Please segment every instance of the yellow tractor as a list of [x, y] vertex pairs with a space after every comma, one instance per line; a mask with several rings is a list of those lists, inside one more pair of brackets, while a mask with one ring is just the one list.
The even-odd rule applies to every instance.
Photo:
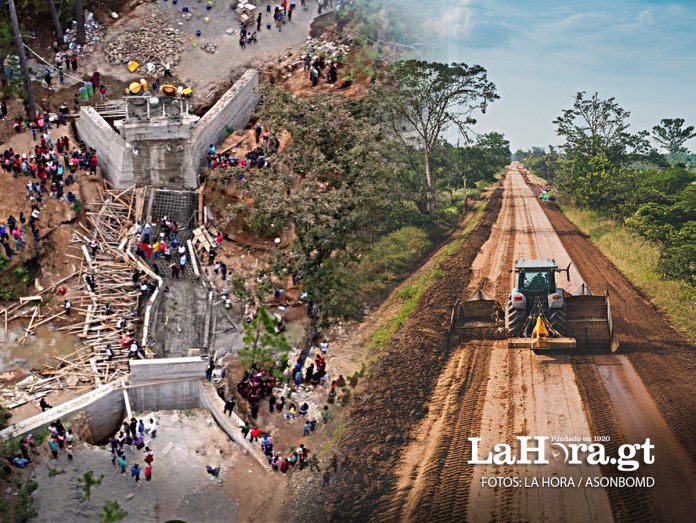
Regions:
[[594, 295], [584, 283], [575, 293], [571, 294], [556, 285], [556, 274], [565, 272], [569, 282], [570, 265], [564, 269], [559, 267], [555, 260], [517, 260], [513, 270], [516, 276], [516, 286], [509, 292], [506, 308], [480, 289], [468, 300], [455, 302], [451, 317], [450, 344], [476, 339], [507, 339], [509, 348], [529, 348], [535, 350], [615, 350], [619, 347], [614, 342], [610, 306], [608, 294]]

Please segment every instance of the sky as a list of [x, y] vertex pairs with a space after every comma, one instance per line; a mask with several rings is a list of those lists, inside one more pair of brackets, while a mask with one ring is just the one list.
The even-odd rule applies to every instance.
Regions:
[[[696, 125], [696, 0], [576, 0], [413, 0], [421, 6], [415, 13], [420, 13], [418, 32], [429, 45], [427, 58], [440, 61], [478, 64], [487, 69], [489, 80], [496, 84], [500, 99], [491, 104], [485, 115], [479, 115], [475, 131], [481, 133], [492, 131], [502, 132], [510, 140], [512, 149], [561, 144], [562, 140], [556, 136], [553, 120], [572, 105], [577, 91], [598, 92], [601, 99], [614, 97], [619, 105], [630, 112], [630, 131], [650, 129], [664, 118], [684, 118], [687, 125]], [[685, 145], [696, 151], [696, 138]]]

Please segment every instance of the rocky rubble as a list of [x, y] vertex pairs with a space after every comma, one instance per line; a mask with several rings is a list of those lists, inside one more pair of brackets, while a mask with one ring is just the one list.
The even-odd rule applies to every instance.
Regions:
[[140, 29], [122, 34], [104, 45], [104, 54], [108, 62], [113, 65], [126, 64], [132, 60], [138, 62], [143, 68], [150, 63], [154, 65], [156, 70], [155, 74], [159, 75], [163, 73], [165, 64], [169, 63], [172, 68], [179, 63], [181, 54], [184, 49], [184, 32], [152, 19], [147, 26]]

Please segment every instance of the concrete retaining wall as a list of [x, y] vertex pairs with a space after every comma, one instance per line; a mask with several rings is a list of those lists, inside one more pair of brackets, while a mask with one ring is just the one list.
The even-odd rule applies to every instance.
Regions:
[[127, 188], [135, 182], [131, 171], [124, 169], [125, 141], [97, 112], [93, 107], [85, 106], [80, 108], [80, 118], [76, 120], [77, 131], [80, 137], [87, 145], [96, 149], [100, 167], [108, 181], [120, 188]]
[[260, 93], [258, 87], [258, 74], [256, 70], [248, 69], [240, 78], [195, 125], [192, 136], [192, 153], [194, 170], [196, 173], [204, 161], [210, 144], [217, 144], [226, 136], [228, 128], [236, 129], [243, 129], [248, 123], [260, 100]]
[[131, 361], [129, 381], [129, 395], [132, 409], [138, 411], [188, 409], [200, 407], [199, 390], [199, 383], [205, 372], [206, 362], [198, 358], [170, 358]]
[[220, 399], [213, 385], [204, 381], [199, 382], [200, 392], [200, 401], [201, 407], [206, 408], [212, 415], [222, 430], [234, 441], [241, 446], [251, 455], [264, 467], [271, 470], [267, 458], [261, 453], [260, 444], [252, 442], [242, 437], [240, 427], [244, 424], [241, 418], [234, 412], [229, 416], [224, 413], [224, 401]]
[[125, 404], [123, 392], [120, 388], [121, 381], [108, 384], [37, 415], [17, 423], [0, 432], [0, 440], [10, 439], [16, 437], [21, 437], [47, 427], [52, 422], [59, 418], [65, 424], [76, 416], [85, 413], [93, 443], [109, 437], [125, 418]]

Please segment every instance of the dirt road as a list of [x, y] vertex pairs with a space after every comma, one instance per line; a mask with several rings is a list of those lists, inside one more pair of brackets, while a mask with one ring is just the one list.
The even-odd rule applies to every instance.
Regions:
[[[505, 190], [500, 213], [489, 238], [471, 265], [471, 277], [462, 298], [481, 287], [503, 302], [512, 282], [508, 271], [516, 258], [553, 258], [563, 267], [574, 261], [569, 280], [558, 283], [573, 293], [584, 281], [597, 293], [609, 286], [618, 338], [633, 350], [627, 355], [537, 355], [525, 349], [508, 349], [504, 341], [478, 341], [456, 346], [433, 384], [423, 417], [407, 438], [404, 423], [398, 431], [388, 415], [382, 417], [380, 431], [388, 441], [398, 438], [403, 449], [397, 463], [380, 472], [371, 489], [383, 495], [371, 505], [370, 518], [376, 521], [655, 521], [687, 521], [696, 507], [696, 472], [693, 465], [693, 444], [684, 437], [690, 429], [693, 435], [694, 395], [686, 391], [695, 381], [694, 363], [685, 361], [691, 347], [663, 321], [647, 301], [611, 266], [596, 248], [583, 250], [576, 242], [581, 236], [554, 211], [542, 207], [517, 169], [510, 169], [504, 181]], [[467, 437], [480, 437], [484, 456], [495, 443], [514, 443], [515, 436], [607, 437], [606, 450], [613, 456], [624, 443], [643, 443], [648, 436], [655, 447], [656, 463], [642, 466], [638, 472], [617, 472], [615, 465], [567, 465], [555, 457], [548, 465], [467, 465], [472, 453]], [[563, 477], [576, 479], [575, 488], [510, 488], [481, 486], [484, 478], [493, 476], [525, 478]], [[651, 489], [578, 486], [579, 477], [648, 476], [656, 479]], [[336, 498], [336, 506], [347, 508], [359, 502], [350, 488]], [[656, 378], [645, 370], [648, 361], [666, 373]], [[681, 381], [674, 388], [668, 386], [670, 372]], [[650, 337], [641, 336], [634, 325], [652, 333]], [[660, 353], [634, 350], [638, 347], [660, 349]], [[369, 398], [381, 391], [368, 387]], [[409, 375], [402, 375], [404, 383], [414, 381]], [[654, 328], [662, 324], [662, 337]], [[665, 358], [666, 345], [673, 349]], [[431, 351], [444, 350], [433, 345]], [[350, 448], [350, 433], [345, 440]]]

